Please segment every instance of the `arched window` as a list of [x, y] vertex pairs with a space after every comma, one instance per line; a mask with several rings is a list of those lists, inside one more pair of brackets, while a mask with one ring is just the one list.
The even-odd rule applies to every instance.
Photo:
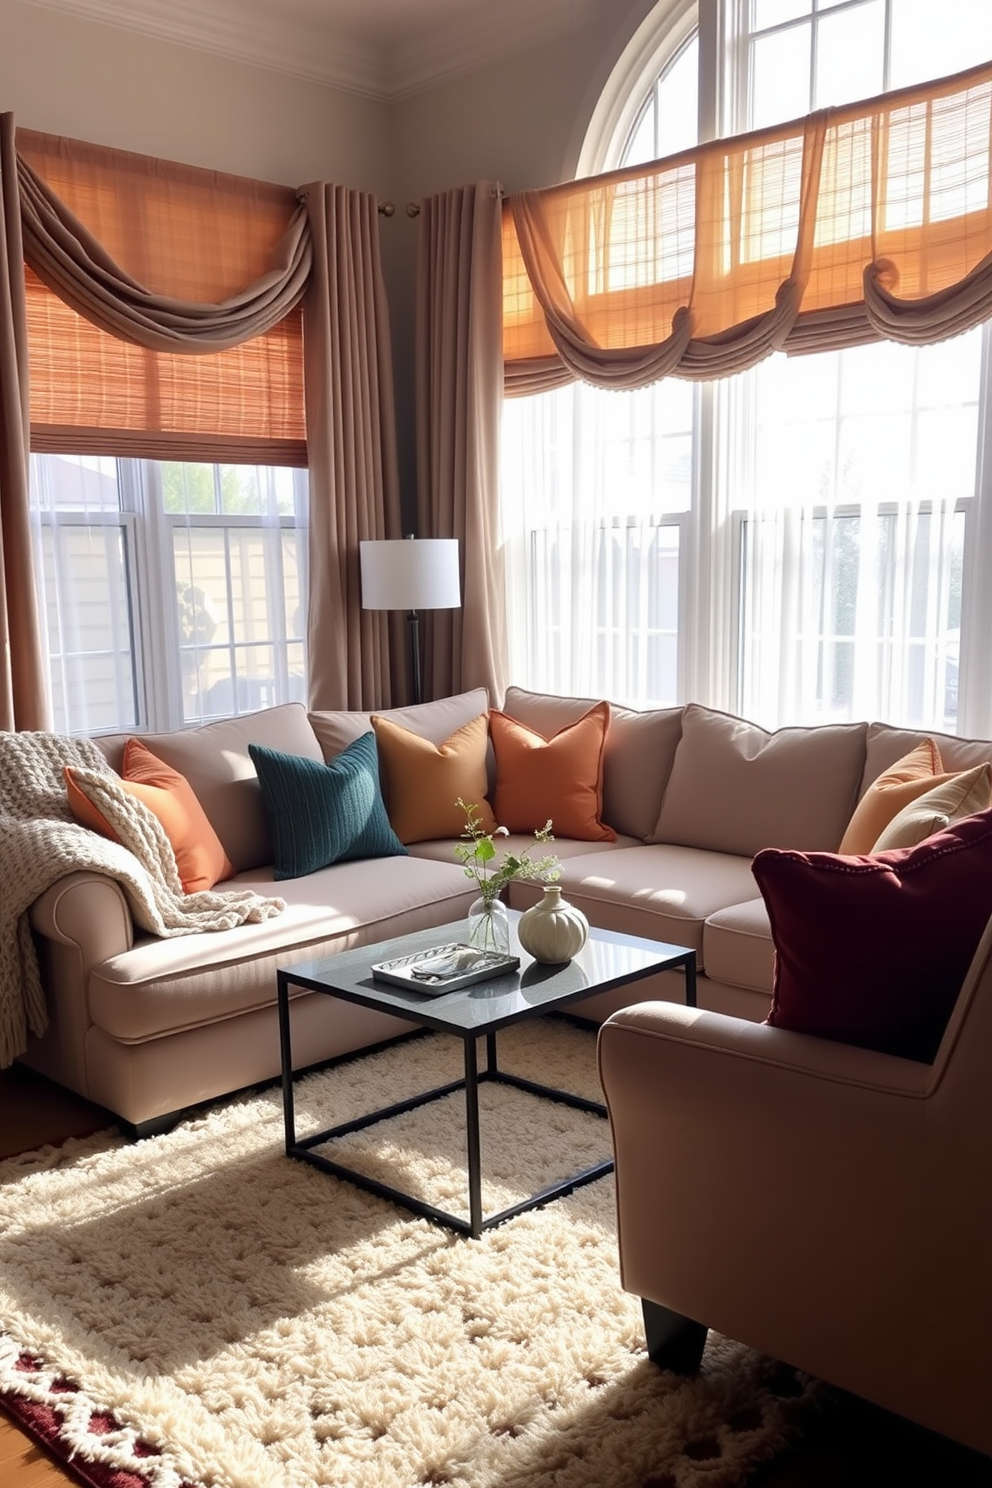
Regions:
[[[992, 523], [992, 495], [984, 494], [980, 443], [985, 415], [988, 327], [919, 351], [887, 343], [801, 357], [775, 355], [744, 375], [702, 385], [667, 379], [639, 393], [600, 392], [582, 384], [505, 404], [504, 531], [510, 554], [511, 676], [525, 685], [649, 705], [696, 699], [775, 725], [862, 717], [981, 734], [992, 728], [992, 689], [980, 641], [992, 622]], [[961, 0], [941, 4], [939, 31], [921, 0], [727, 0], [720, 29], [707, 6], [697, 33], [692, 9], [663, 0], [617, 66], [583, 150], [579, 174], [673, 154], [700, 139], [755, 128], [964, 68], [992, 56], [992, 8]]]

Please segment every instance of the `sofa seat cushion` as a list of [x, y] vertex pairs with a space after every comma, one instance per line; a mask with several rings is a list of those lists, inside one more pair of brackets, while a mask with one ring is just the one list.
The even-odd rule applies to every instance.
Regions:
[[[208, 1023], [276, 1002], [276, 970], [308, 959], [464, 918], [475, 893], [459, 867], [403, 857], [341, 863], [298, 879], [278, 883], [278, 894], [286, 900], [286, 911], [272, 919], [218, 933], [161, 939], [144, 936], [130, 949], [92, 969], [87, 987], [91, 1020], [116, 1040], [136, 1042]], [[242, 874], [219, 888], [250, 888], [265, 895], [276, 892], [270, 869]]]
[[727, 985], [765, 994], [769, 999], [772, 995], [774, 968], [774, 948], [768, 914], [763, 898], [758, 897], [719, 910], [706, 921], [703, 933], [703, 956], [708, 977]]
[[[643, 845], [638, 838], [619, 836], [616, 842], [602, 841], [594, 842], [570, 838], [560, 838], [555, 836], [547, 849], [563, 861], [575, 857], [614, 852], [619, 848], [639, 846]], [[456, 862], [453, 851], [457, 838], [441, 838], [410, 844], [409, 851], [411, 855], [434, 859], [440, 862]], [[521, 833], [511, 833], [497, 836], [494, 841], [498, 858], [505, 851], [511, 854], [518, 855], [534, 849], [534, 836]]]
[[[564, 897], [583, 911], [594, 926], [692, 948], [697, 952], [697, 971], [705, 971], [703, 931], [706, 920], [718, 910], [753, 896], [754, 887], [749, 858], [673, 846], [641, 844], [600, 855], [587, 854], [563, 860], [560, 884]], [[511, 885], [510, 904], [522, 908], [536, 897], [533, 885]]]

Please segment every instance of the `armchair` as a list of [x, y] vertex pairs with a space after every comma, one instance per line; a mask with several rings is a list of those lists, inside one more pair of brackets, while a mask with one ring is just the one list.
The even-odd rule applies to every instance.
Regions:
[[689, 1371], [698, 1364], [709, 1327], [972, 1447], [992, 1455], [992, 1358], [987, 1337], [992, 1320], [992, 924], [981, 939], [933, 1066], [674, 1004], [650, 1002], [615, 1013], [600, 1029], [599, 1061], [615, 1149], [621, 1281], [643, 1300], [649, 1354], [660, 1365]]

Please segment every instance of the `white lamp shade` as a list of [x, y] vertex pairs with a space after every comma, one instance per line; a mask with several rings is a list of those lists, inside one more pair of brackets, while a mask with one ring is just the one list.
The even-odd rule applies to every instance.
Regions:
[[457, 539], [408, 539], [393, 540], [364, 540], [360, 542], [362, 607], [371, 610], [428, 610], [460, 607], [461, 603]]

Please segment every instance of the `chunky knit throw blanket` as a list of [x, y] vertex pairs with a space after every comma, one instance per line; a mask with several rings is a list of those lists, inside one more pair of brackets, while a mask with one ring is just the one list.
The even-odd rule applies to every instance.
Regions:
[[[155, 814], [119, 787], [118, 779], [92, 741], [42, 732], [0, 733], [0, 1068], [6, 1067], [26, 1048], [28, 1031], [40, 1035], [47, 1027], [47, 1014], [28, 914], [31, 904], [52, 884], [71, 871], [89, 870], [108, 875], [122, 884], [136, 926], [162, 937], [221, 930], [268, 918], [285, 908], [283, 899], [265, 898], [250, 891], [183, 893], [170, 843]], [[116, 843], [75, 822], [68, 808], [63, 767], [70, 765], [120, 840]]]

